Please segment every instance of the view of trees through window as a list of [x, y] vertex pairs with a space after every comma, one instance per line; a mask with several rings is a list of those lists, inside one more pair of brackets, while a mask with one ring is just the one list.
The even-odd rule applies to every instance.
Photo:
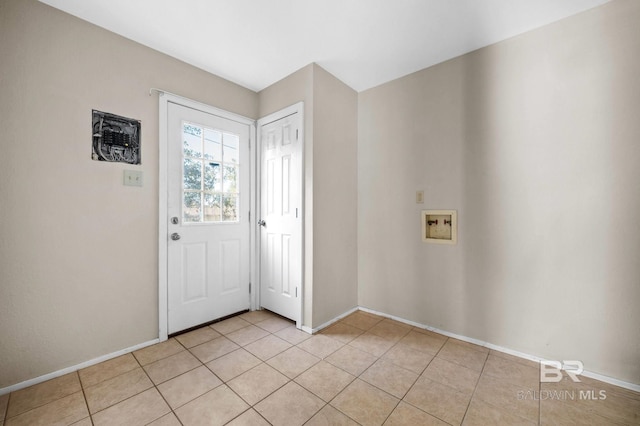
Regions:
[[238, 182], [239, 174], [239, 136], [189, 123], [183, 123], [183, 222], [188, 223], [217, 222], [238, 222], [238, 216], [239, 188]]

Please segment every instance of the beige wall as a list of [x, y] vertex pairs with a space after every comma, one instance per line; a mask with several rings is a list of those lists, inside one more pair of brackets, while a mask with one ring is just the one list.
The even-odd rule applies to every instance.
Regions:
[[304, 101], [305, 151], [305, 264], [304, 314], [303, 325], [314, 328], [357, 306], [357, 171], [357, 93], [316, 64], [311, 64], [269, 87], [259, 93], [259, 115], [262, 117], [300, 101]]
[[[583, 361], [587, 370], [633, 383], [640, 383], [640, 260], [640, 189], [640, 77], [640, 1], [620, 0], [359, 94], [358, 191], [359, 305], [547, 359]], [[458, 209], [458, 245], [448, 246], [423, 244], [420, 238], [420, 209]], [[415, 190], [425, 190], [425, 205], [415, 204]]]
[[[0, 389], [158, 337], [157, 256], [158, 148], [158, 98], [148, 94], [150, 87], [158, 87], [253, 118], [257, 118], [257, 94], [32, 0], [3, 0], [0, 5], [0, 183]], [[142, 120], [142, 166], [91, 161], [91, 112], [92, 108]], [[123, 169], [141, 170], [144, 174], [144, 188], [122, 186]]]
[[357, 93], [316, 64], [314, 71], [314, 167], [313, 179], [314, 201], [314, 221], [313, 328], [318, 327], [357, 306]]
[[[150, 87], [157, 87], [252, 118], [266, 115], [301, 100], [305, 101], [307, 253], [307, 287], [304, 324], [311, 328], [356, 305], [356, 128], [357, 94], [313, 63], [258, 94], [125, 39], [35, 1], [10, 0], [0, 4], [0, 125], [3, 131], [0, 161], [0, 227], [3, 237], [0, 247], [0, 337], [0, 389], [157, 338], [158, 334], [157, 289], [158, 99], [148, 94]], [[90, 160], [92, 108], [142, 120], [142, 165], [107, 164]], [[314, 180], [314, 90], [330, 90], [320, 96], [319, 135], [322, 145], [317, 155], [325, 161], [337, 143], [347, 142], [341, 161], [352, 165], [334, 177], [328, 164], [320, 165], [318, 179]], [[347, 202], [344, 212], [330, 212], [326, 185], [334, 185], [336, 177], [348, 183], [337, 199]], [[314, 244], [313, 235], [334, 225], [340, 214], [350, 230]], [[121, 174], [127, 168], [144, 172], [144, 188], [123, 187]], [[322, 221], [314, 226], [314, 192], [321, 195]], [[344, 116], [336, 117], [327, 111], [334, 95]], [[323, 269], [313, 272], [314, 251], [319, 254]], [[340, 256], [334, 269], [324, 267], [332, 256]], [[314, 280], [318, 282], [318, 303], [314, 303]], [[333, 134], [329, 122], [338, 119], [332, 124], [343, 136]]]
[[[304, 325], [312, 327], [356, 306], [356, 121], [357, 94], [316, 65], [310, 65], [257, 94], [35, 1], [10, 0], [0, 3], [0, 126], [3, 130], [0, 164], [0, 232], [4, 235], [0, 247], [0, 337], [0, 389], [157, 338], [158, 334], [157, 296], [158, 108], [157, 95], [149, 96], [149, 88], [157, 87], [252, 118], [266, 115], [301, 100], [305, 102], [307, 252], [307, 281]], [[92, 108], [142, 120], [142, 165], [107, 164], [90, 160]], [[344, 145], [340, 164], [351, 164], [333, 177], [331, 165], [320, 164], [318, 177], [314, 181], [314, 90], [329, 90], [319, 97], [318, 138], [322, 143], [316, 155], [325, 162], [336, 145]], [[123, 187], [121, 174], [126, 168], [144, 172], [144, 188]], [[336, 199], [346, 203], [342, 212], [329, 206], [328, 187], [339, 179], [347, 183]], [[322, 220], [314, 226], [314, 192], [320, 195]], [[350, 232], [333, 233], [327, 232], [341, 216]], [[337, 117], [328, 110], [334, 95], [342, 115]], [[318, 253], [323, 268], [314, 273], [313, 254]], [[314, 245], [313, 232], [331, 233], [335, 238], [324, 236]], [[334, 269], [326, 267], [333, 256], [338, 261]], [[313, 281], [320, 283], [314, 295]]]

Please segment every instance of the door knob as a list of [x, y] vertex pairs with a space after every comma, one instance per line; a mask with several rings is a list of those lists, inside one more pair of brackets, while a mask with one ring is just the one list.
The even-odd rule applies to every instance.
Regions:
[[258, 225], [264, 227], [266, 227], [266, 222], [263, 220], [258, 220]]
[[182, 237], [177, 233], [172, 233], [170, 237], [172, 240], [176, 241], [180, 239]]

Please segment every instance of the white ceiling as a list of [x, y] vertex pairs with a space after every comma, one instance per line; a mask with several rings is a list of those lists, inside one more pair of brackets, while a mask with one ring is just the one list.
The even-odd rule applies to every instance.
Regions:
[[47, 4], [253, 90], [258, 91], [314, 61], [358, 92], [471, 51], [522, 33], [605, 3], [610, 0], [108, 0], [39, 0]]

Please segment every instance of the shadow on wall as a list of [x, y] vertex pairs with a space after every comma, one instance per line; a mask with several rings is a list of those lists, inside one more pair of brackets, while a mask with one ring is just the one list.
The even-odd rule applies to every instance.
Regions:
[[[613, 44], [611, 28], [590, 26], [591, 35], [582, 38], [560, 37], [558, 26], [490, 47], [455, 60], [455, 64], [462, 67], [463, 145], [464, 214], [460, 219], [465, 230], [463, 258], [464, 280], [470, 335], [506, 347], [552, 359], [584, 359], [586, 369], [612, 375], [628, 375], [632, 369], [629, 349], [618, 342], [625, 337], [629, 318], [638, 326], [638, 315], [629, 300], [639, 300], [638, 280], [640, 268], [632, 259], [640, 250], [637, 216], [640, 204], [637, 192], [628, 182], [638, 182], [639, 148], [631, 136], [640, 134], [637, 121], [628, 112], [640, 110], [637, 82], [631, 96], [628, 84], [640, 70]], [[599, 364], [600, 360], [616, 358], [627, 365], [620, 370]], [[611, 355], [611, 348], [618, 346], [622, 355]], [[634, 228], [625, 230], [624, 223]]]

